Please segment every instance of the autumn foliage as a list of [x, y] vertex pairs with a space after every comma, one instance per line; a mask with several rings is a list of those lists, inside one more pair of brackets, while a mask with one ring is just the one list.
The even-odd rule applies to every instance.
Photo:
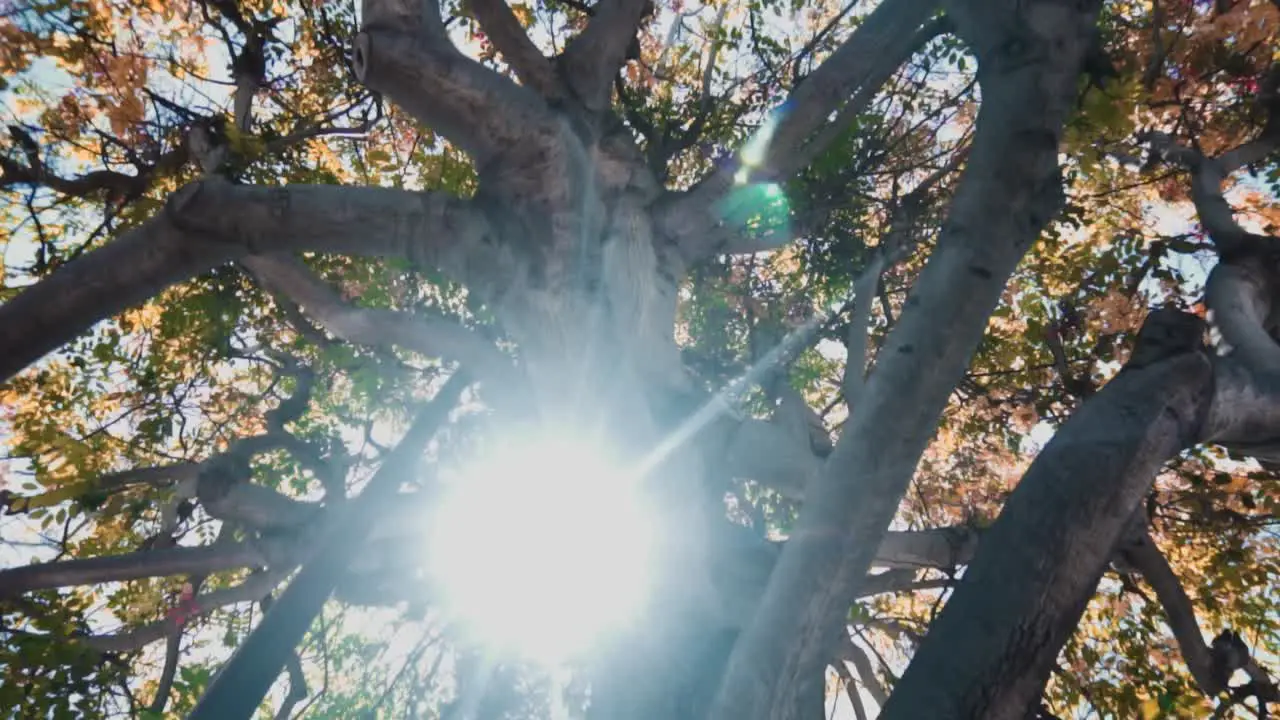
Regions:
[[[521, 357], [511, 330], [474, 291], [419, 257], [319, 251], [297, 254], [310, 282], [305, 300], [240, 257], [168, 283], [161, 292], [101, 321], [0, 386], [0, 715], [19, 717], [180, 717], [191, 710], [219, 666], [253, 628], [296, 565], [276, 525], [363, 486], [452, 367], [446, 348], [369, 341], [402, 320], [466, 329], [509, 357]], [[1137, 333], [1156, 306], [1206, 317], [1205, 282], [1219, 255], [1196, 207], [1190, 169], [1153, 150], [1156, 133], [1211, 159], [1280, 128], [1280, 5], [1269, 0], [1108, 0], [1060, 147], [1064, 203], [1012, 275], [897, 509], [890, 533], [946, 533], [963, 552], [934, 554], [920, 568], [882, 562], [885, 587], [850, 600], [848, 637], [832, 655], [825, 698], [851, 717], [883, 704], [952, 592], [980, 539], [1046, 442], [1130, 361]], [[215, 173], [226, 191], [292, 185], [369, 187], [442, 193], [483, 202], [489, 177], [460, 142], [358, 81], [352, 45], [364, 18], [356, 3], [312, 0], [19, 0], [0, 11], [0, 90], [7, 133], [0, 141], [0, 307], [75, 261], [173, 211], [175, 191]], [[755, 177], [718, 199], [724, 237], [679, 279], [674, 331], [688, 393], [711, 393], [740, 379], [786, 339], [805, 334], [801, 346], [739, 399], [737, 413], [773, 424], [794, 408], [815, 463], [828, 457], [850, 414], [847, 378], [864, 374], [849, 325], [864, 313], [869, 368], [906, 312], [967, 170], [984, 94], [976, 53], [942, 22], [875, 91], [824, 119], [811, 155], [780, 177]], [[1183, 452], [1165, 465], [1144, 501], [1150, 539], [1184, 589], [1206, 641], [1229, 627], [1253, 653], [1251, 687], [1205, 696], [1150, 579], [1116, 555], [1042, 691], [1045, 717], [1247, 717], [1275, 692], [1279, 661], [1280, 491], [1274, 463], [1210, 443]], [[697, 192], [697, 180], [730, 165], [872, 10], [858, 3], [674, 0], [649, 7], [609, 91], [610, 113], [663, 193]], [[477, 654], [435, 615], [411, 553], [384, 542], [375, 568], [339, 587], [266, 703], [276, 717], [432, 717], [458, 699]], [[509, 29], [523, 29], [539, 54], [556, 56], [614, 1], [442, 2], [446, 30], [463, 54], [505, 78], [518, 75]], [[806, 475], [761, 482], [720, 466], [728, 518], [775, 544], [797, 527]], [[1280, 234], [1280, 156], [1274, 151], [1230, 176], [1222, 190], [1242, 228], [1259, 235]], [[486, 717], [546, 717], [547, 676], [515, 663], [496, 672]], [[129, 556], [138, 563], [116, 573], [70, 566], [71, 581], [25, 585], [24, 565]], [[197, 478], [223, 460], [270, 499], [212, 492]], [[463, 412], [438, 438], [439, 458], [464, 453], [485, 422]], [[257, 553], [222, 565], [162, 565], [176, 548]], [[192, 143], [193, 127], [218, 137], [225, 160], [211, 171]], [[342, 336], [330, 320], [367, 317], [362, 336]], [[867, 295], [851, 300], [871, 263], [884, 262]], [[245, 62], [260, 44], [262, 72], [245, 82]], [[237, 118], [235, 97], [248, 89], [250, 115]], [[250, 201], [219, 214], [257, 218]], [[630, 193], [627, 172], [598, 172]]]

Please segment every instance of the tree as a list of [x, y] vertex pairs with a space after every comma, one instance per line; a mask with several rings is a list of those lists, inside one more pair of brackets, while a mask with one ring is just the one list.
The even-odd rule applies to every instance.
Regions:
[[[1280, 181], [1280, 6], [1260, 1], [1173, 4], [886, 0], [868, 11], [853, 4], [578, 2], [297, 2], [92, 3], [32, 0], [0, 19], [12, 112], [1, 168], [10, 266], [0, 310], [0, 359], [12, 469], [32, 479], [0, 500], [46, 552], [37, 561], [0, 571], [5, 673], [0, 704], [20, 715], [190, 712], [231, 646], [279, 657], [264, 680], [287, 679], [270, 701], [275, 717], [293, 717], [305, 701], [333, 718], [428, 707], [452, 717], [546, 717], [546, 673], [490, 657], [434, 623], [437, 596], [412, 548], [436, 497], [435, 468], [523, 425], [600, 429], [618, 456], [646, 466], [646, 490], [664, 510], [665, 549], [648, 615], [575, 666], [591, 718], [815, 718], [825, 711], [830, 667], [861, 718], [864, 687], [885, 717], [1028, 718], [1090, 705], [1118, 716], [1218, 712], [1280, 700], [1254, 644], [1274, 652], [1271, 462], [1276, 458], [1275, 187]], [[395, 658], [339, 620], [354, 606], [401, 606], [428, 629]], [[1185, 232], [1157, 226], [1188, 201], [1198, 224]], [[233, 659], [213, 687], [261, 673]], [[1232, 628], [1205, 642], [1209, 622]]]

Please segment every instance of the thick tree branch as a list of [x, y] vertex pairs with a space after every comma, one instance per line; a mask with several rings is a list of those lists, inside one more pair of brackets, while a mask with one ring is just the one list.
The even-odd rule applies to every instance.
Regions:
[[531, 87], [548, 99], [560, 97], [563, 93], [551, 60], [542, 54], [530, 39], [506, 0], [472, 0], [470, 4], [471, 11], [490, 40], [523, 83]]
[[[942, 30], [942, 26], [923, 35], [916, 32], [936, 10], [938, 4], [932, 0], [890, 0], [879, 5], [841, 46], [798, 87], [769, 124], [768, 137], [759, 138], [765, 145], [765, 158], [750, 169], [767, 178], [785, 177], [799, 168], [792, 166], [792, 160], [799, 156], [803, 143], [826, 122], [829, 115], [842, 105], [861, 88], [879, 88], [920, 46], [915, 43], [926, 42]], [[708, 252], [703, 237], [721, 222], [716, 212], [719, 201], [733, 185], [738, 166], [729, 163], [687, 192], [676, 196], [668, 204], [660, 221], [663, 232], [678, 242], [690, 258], [697, 258]], [[868, 91], [857, 94], [858, 101], [870, 102], [875, 93]], [[810, 154], [822, 149], [810, 147]]]
[[1270, 468], [1280, 461], [1280, 347], [1274, 337], [1276, 323], [1274, 300], [1280, 281], [1271, 247], [1276, 240], [1257, 236], [1264, 241], [1243, 253], [1224, 252], [1225, 257], [1212, 271], [1206, 286], [1206, 301], [1228, 355], [1215, 357], [1215, 393], [1205, 424], [1203, 440], [1218, 443], [1242, 454], [1254, 457]]
[[191, 720], [218, 720], [250, 714], [259, 703], [332, 592], [371, 530], [386, 503], [394, 497], [400, 484], [418, 468], [423, 448], [448, 418], [462, 392], [471, 383], [464, 371], [457, 371], [420, 413], [358, 497], [341, 508], [342, 517], [330, 525], [293, 581], [215, 679], [190, 716]]
[[1275, 273], [1264, 258], [1236, 258], [1229, 262], [1220, 262], [1212, 271], [1206, 285], [1206, 303], [1214, 314], [1214, 323], [1234, 357], [1248, 366], [1262, 372], [1280, 373], [1280, 346], [1267, 330], [1271, 323], [1272, 305], [1276, 290]]
[[643, 20], [653, 9], [652, 0], [601, 0], [593, 16], [583, 32], [571, 40], [560, 58], [569, 87], [589, 111], [600, 112], [609, 108], [611, 82], [625, 64], [628, 50], [635, 38]]
[[871, 316], [872, 299], [877, 293], [885, 263], [884, 253], [877, 253], [862, 271], [854, 285], [855, 295], [853, 316], [850, 321], [847, 332], [847, 351], [846, 365], [841, 384], [843, 397], [850, 408], [856, 407], [865, 385], [865, 376], [868, 360], [867, 347]]
[[[146, 549], [118, 555], [33, 564], [0, 571], [0, 597], [13, 597], [31, 591], [179, 575], [205, 575], [235, 569], [288, 565], [326, 527], [341, 521], [335, 510], [321, 514], [309, 506], [306, 521], [291, 526], [279, 519], [263, 521], [265, 527], [285, 529], [289, 532], [265, 533], [258, 538], [235, 543], [218, 541], [211, 545]], [[379, 512], [379, 521], [370, 534], [364, 549], [349, 567], [351, 573], [364, 574], [386, 567], [388, 550], [392, 551], [392, 562], [400, 560], [394, 548], [420, 546], [424, 541], [422, 521], [426, 498], [418, 495], [400, 495], [385, 503]], [[928, 548], [915, 541], [905, 539], [887, 543], [888, 560], [896, 565], [923, 557], [926, 564], [931, 560], [946, 562], [947, 555], [939, 553], [930, 559]], [[237, 513], [253, 518], [263, 514], [260, 508]], [[414, 555], [407, 559], [414, 565], [422, 558]]]
[[[1276, 700], [1277, 687], [1267, 672], [1250, 655], [1242, 639], [1233, 631], [1225, 630], [1210, 642], [1206, 643], [1191, 599], [1165, 557], [1144, 528], [1140, 537], [1122, 548], [1123, 557], [1138, 570], [1155, 592], [1186, 664], [1200, 690], [1211, 700], [1227, 690], [1233, 690], [1231, 701], [1220, 705], [1214, 717], [1225, 716], [1226, 709], [1244, 697], [1255, 694], [1261, 703]], [[1229, 688], [1229, 681], [1236, 670], [1242, 670], [1251, 678], [1248, 684], [1235, 688]]]
[[915, 570], [927, 568], [949, 570], [968, 564], [977, 550], [980, 533], [976, 529], [965, 526], [915, 531], [893, 531], [885, 533], [876, 552], [874, 566]]
[[94, 489], [109, 492], [135, 485], [150, 485], [154, 487], [167, 487], [198, 476], [200, 464], [192, 462], [183, 462], [169, 465], [138, 468], [103, 475], [93, 482]]
[[459, 362], [475, 369], [477, 375], [508, 389], [513, 387], [515, 368], [511, 361], [489, 342], [452, 320], [410, 314], [402, 311], [354, 307], [342, 300], [339, 295], [300, 261], [283, 255], [249, 256], [242, 261], [264, 288], [288, 298], [299, 305], [312, 320], [339, 339], [353, 343], [386, 348], [397, 346], [433, 357]]
[[[197, 595], [192, 602], [196, 610], [192, 617], [201, 617], [228, 605], [255, 601], [272, 591], [287, 573], [287, 569], [273, 570], [252, 575], [236, 586], [214, 590]], [[166, 637], [175, 623], [171, 618], [112, 634], [80, 637], [76, 640], [100, 652], [124, 653], [139, 650]]]
[[909, 592], [947, 588], [954, 585], [954, 580], [947, 578], [931, 578], [920, 580], [915, 579], [916, 571], [895, 569], [884, 572], [869, 575], [861, 585], [857, 593], [858, 598], [870, 597], [881, 594]]
[[918, 0], [894, 0], [877, 7], [858, 27], [856, 31], [792, 93], [771, 139], [762, 171], [771, 174], [789, 174], [800, 168], [793, 167], [790, 160], [814, 131], [826, 123], [828, 117], [854, 95], [854, 91], [867, 87], [880, 87], [921, 47], [947, 29], [946, 21], [938, 20], [925, 24], [938, 8], [938, 3]]
[[[960, 35], [975, 47], [984, 72], [983, 99], [974, 143], [939, 241], [879, 355], [894, 361], [877, 364], [867, 380], [861, 405], [852, 413], [822, 474], [812, 482], [797, 527], [782, 554], [754, 620], [739, 638], [710, 716], [715, 720], [787, 719], [798, 717], [814, 683], [820, 683], [830, 644], [847, 617], [848, 603], [874, 560], [876, 543], [892, 518], [935, 429], [938, 418], [984, 332], [1009, 275], [1060, 206], [1062, 191], [1058, 155], [1063, 123], [1076, 104], [1077, 79], [1094, 30], [1096, 3], [1069, 7], [1057, 2], [1010, 1], [976, 7], [957, 25]], [[910, 21], [904, 31], [909, 34], [932, 12], [907, 3], [883, 3], [855, 35], [870, 27], [877, 12], [902, 13]], [[949, 706], [933, 704], [909, 717], [936, 717]]]
[[755, 419], [744, 419], [733, 433], [725, 454], [725, 471], [734, 477], [754, 480], [795, 500], [803, 497], [806, 484], [822, 468], [822, 459], [813, 452], [807, 436], [801, 439], [784, 427], [774, 423]]
[[[560, 123], [534, 89], [519, 85], [463, 55], [443, 37], [421, 36], [404, 33], [402, 28], [366, 20], [364, 30], [354, 39], [353, 64], [358, 79], [370, 89], [384, 94], [400, 107], [471, 155], [482, 174], [497, 160], [511, 155], [528, 156], [540, 151], [563, 155], [565, 144]], [[504, 165], [521, 167], [512, 157]]]
[[1269, 468], [1280, 462], [1280, 370], [1274, 365], [1258, 366], [1234, 355], [1215, 358], [1214, 396], [1204, 424], [1203, 441], [1217, 443], [1243, 455], [1253, 457]]
[[294, 500], [270, 488], [250, 482], [244, 478], [238, 479], [232, 486], [215, 493], [199, 493], [201, 506], [213, 517], [224, 520], [231, 520], [256, 530], [291, 529], [302, 527], [317, 517], [322, 508], [316, 503]]
[[776, 171], [789, 174], [808, 166], [834, 142], [870, 104], [886, 81], [917, 52], [933, 40], [950, 31], [951, 24], [944, 16], [927, 22], [903, 42], [894, 45], [891, 50], [897, 54], [891, 58], [882, 58], [878, 61], [886, 67], [891, 64], [893, 69], [887, 73], [879, 72], [871, 76], [870, 80], [861, 84], [848, 100], [838, 105], [838, 110], [834, 119], [820, 126], [807, 138], [796, 144], [796, 152], [792, 155], [779, 158]]
[[0, 571], [0, 596], [13, 597], [29, 591], [112, 582], [118, 582], [153, 577], [212, 573], [230, 569], [261, 566], [268, 563], [269, 557], [255, 544], [236, 544], [154, 549], [118, 555], [33, 564]]
[[0, 381], [6, 380], [46, 354], [68, 342], [98, 322], [154, 296], [170, 286], [232, 260], [253, 253], [311, 251], [409, 258], [422, 266], [435, 267], [461, 282], [502, 283], [502, 270], [487, 241], [487, 223], [469, 202], [444, 193], [420, 193], [368, 187], [312, 186], [263, 187], [208, 180], [186, 186], [171, 197], [165, 210], [158, 216], [130, 230], [103, 247], [78, 257], [0, 306]]
[[164, 661], [153, 699], [148, 708], [150, 712], [159, 714], [163, 712], [168, 702], [173, 683], [177, 673], [181, 651], [182, 632], [180, 628], [172, 628], [166, 640]]
[[876, 675], [869, 659], [864, 651], [845, 632], [845, 639], [842, 650], [842, 659], [853, 664], [856, 670], [862, 685], [867, 688], [868, 692], [880, 707], [884, 707], [890, 695]]
[[1147, 132], [1140, 135], [1138, 141], [1148, 143], [1153, 155], [1190, 171], [1192, 177], [1191, 196], [1201, 223], [1210, 239], [1226, 254], [1233, 254], [1256, 237], [1243, 229], [1235, 219], [1233, 210], [1225, 198], [1221, 187], [1231, 175], [1245, 166], [1263, 161], [1280, 149], [1280, 64], [1275, 64], [1270, 70], [1259, 95], [1267, 112], [1267, 122], [1258, 137], [1216, 157], [1206, 156], [1197, 149], [1178, 144], [1173, 137], [1161, 132]]
[[1170, 136], [1162, 133], [1149, 133], [1142, 138], [1150, 143], [1152, 151], [1167, 162], [1189, 169], [1192, 175], [1191, 196], [1201, 224], [1208, 236], [1221, 251], [1232, 252], [1248, 242], [1251, 235], [1236, 221], [1233, 210], [1225, 198], [1222, 186], [1232, 172], [1222, 160], [1205, 156], [1193, 148], [1178, 145]]
[[[942, 180], [955, 173], [968, 156], [968, 147], [951, 152], [946, 162], [923, 179], [917, 186], [900, 198], [893, 198], [887, 230], [880, 241], [879, 249], [883, 269], [887, 269], [903, 259], [913, 250], [921, 237], [918, 229], [924, 213], [931, 207], [930, 202]], [[793, 234], [785, 234], [769, 228], [760, 234], [744, 232], [743, 228], [724, 225], [710, 233], [703, 239], [705, 250], [719, 254], [745, 254], [775, 250], [784, 246], [805, 230], [805, 226], [831, 210], [830, 206], [812, 209], [805, 217], [798, 217], [790, 229]]]
[[867, 720], [868, 717], [858, 689], [858, 683], [844, 662], [837, 662], [835, 665], [835, 670], [842, 680], [844, 684], [846, 695], [852, 706], [854, 714], [855, 720]]
[[286, 662], [286, 669], [289, 679], [289, 689], [275, 715], [275, 720], [289, 720], [292, 716], [294, 708], [308, 696], [308, 690], [299, 655], [295, 651]]
[[365, 26], [386, 28], [423, 38], [434, 43], [450, 44], [446, 32], [439, 0], [362, 0], [362, 17]]
[[189, 480], [194, 480], [201, 467], [200, 463], [185, 462], [164, 466], [137, 468], [106, 474], [95, 479], [57, 488], [33, 495], [15, 495], [6, 490], [0, 490], [0, 513], [23, 514], [39, 508], [57, 505], [76, 495], [99, 493], [113, 493], [138, 485], [149, 485], [155, 487], [168, 487]]
[[1213, 698], [1226, 689], [1226, 681], [1214, 668], [1213, 656], [1203, 637], [1192, 602], [1163, 554], [1145, 530], [1139, 539], [1123, 548], [1122, 556], [1137, 569], [1154, 591], [1166, 614], [1166, 619], [1193, 678], [1206, 696]]
[[[1119, 375], [1082, 405], [1039, 454], [995, 521], [983, 534], [982, 544], [953, 595], [933, 624], [883, 712], [885, 720], [931, 716], [941, 720], [976, 717], [1017, 720], [1037, 701], [1063, 643], [1073, 632], [1115, 548], [1147, 494], [1157, 472], [1181, 450], [1197, 443], [1212, 389], [1212, 367], [1200, 344], [1203, 323], [1194, 316], [1166, 310], [1150, 314], [1129, 364]], [[1179, 337], [1180, 347], [1166, 342]]]

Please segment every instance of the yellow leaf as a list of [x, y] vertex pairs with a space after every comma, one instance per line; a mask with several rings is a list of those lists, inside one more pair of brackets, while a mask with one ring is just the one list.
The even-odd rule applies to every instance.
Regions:
[[527, 3], [515, 3], [511, 5], [513, 13], [522, 26], [526, 28], [530, 27], [534, 21], [534, 14], [532, 9]]

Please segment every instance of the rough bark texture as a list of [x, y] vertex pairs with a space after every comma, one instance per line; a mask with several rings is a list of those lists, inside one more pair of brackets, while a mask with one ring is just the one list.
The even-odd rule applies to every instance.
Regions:
[[245, 255], [264, 252], [314, 251], [409, 258], [420, 264], [502, 281], [503, 266], [496, 251], [490, 251], [485, 221], [467, 201], [443, 194], [335, 186], [255, 187], [214, 179], [191, 184], [174, 194], [160, 215], [70, 263], [0, 306], [0, 378], [5, 380], [104, 319], [156, 295], [172, 285]]
[[[1038, 456], [991, 527], [984, 534], [984, 544], [921, 645], [881, 716], [887, 720], [915, 718], [1021, 720], [1036, 704], [1063, 643], [1074, 630], [1115, 547], [1162, 465], [1183, 449], [1197, 443], [1212, 391], [1212, 368], [1208, 357], [1196, 346], [1143, 367], [1127, 368], [1077, 411]], [[1154, 312], [1146, 331], [1177, 313]]]
[[812, 484], [797, 528], [773, 575], [754, 622], [738, 642], [711, 716], [719, 720], [807, 717], [804, 697], [820, 693], [825, 664], [846, 616], [849, 598], [869, 568], [877, 540], [889, 524], [951, 391], [960, 378], [1013, 269], [1057, 209], [1061, 191], [1057, 154], [1063, 122], [1075, 99], [1076, 81], [1092, 30], [1096, 6], [1049, 2], [982, 4], [981, 11], [959, 3], [953, 9], [959, 32], [978, 54], [984, 97], [970, 159], [935, 251], [913, 289], [902, 317], [886, 340], [862, 396], [822, 474]]
[[[983, 101], [964, 174], [939, 240], [867, 378], [861, 378], [862, 349], [846, 388], [855, 408], [838, 442], [815, 454], [809, 407], [789, 397], [770, 420], [731, 417], [692, 388], [673, 336], [678, 290], [689, 266], [716, 253], [773, 247], [724, 225], [714, 210], [735, 172], [724, 167], [687, 192], [668, 192], [610, 105], [610, 88], [651, 5], [644, 0], [601, 0], [585, 29], [558, 58], [543, 58], [501, 0], [476, 0], [473, 10], [523, 84], [496, 74], [454, 48], [434, 0], [367, 0], [352, 57], [358, 79], [472, 156], [481, 182], [475, 197], [331, 186], [253, 187], [209, 177], [174, 194], [165, 212], [0, 305], [0, 379], [6, 379], [107, 317], [215, 266], [239, 260], [261, 284], [339, 339], [460, 361], [522, 414], [534, 409], [543, 420], [610, 430], [625, 456], [654, 459], [653, 488], [670, 511], [667, 556], [652, 617], [594, 658], [592, 720], [809, 720], [821, 714], [824, 668], [843, 651], [848, 604], [862, 592], [890, 590], [914, 581], [913, 568], [973, 565], [881, 716], [888, 718], [1020, 718], [1026, 713], [1113, 550], [1116, 539], [1159, 463], [1193, 441], [1215, 441], [1280, 459], [1280, 353], [1272, 338], [1276, 261], [1235, 224], [1219, 190], [1226, 175], [1270, 146], [1253, 145], [1211, 163], [1198, 158], [1194, 198], [1216, 242], [1235, 253], [1210, 281], [1210, 303], [1235, 354], [1213, 362], [1177, 342], [1174, 357], [1136, 355], [1129, 368], [1088, 403], [1042, 454], [975, 556], [977, 532], [885, 533], [955, 384], [961, 377], [1012, 272], [1059, 207], [1062, 190], [1057, 158], [1063, 122], [1076, 103], [1077, 78], [1092, 45], [1097, 0], [952, 0], [940, 19], [934, 0], [885, 0], [788, 99], [757, 176], [782, 177], [821, 152], [912, 53], [941, 32], [955, 30], [979, 59]], [[441, 271], [485, 303], [520, 349], [515, 361], [453, 324], [351, 307], [292, 255], [304, 251], [398, 257]], [[0, 572], [0, 587], [12, 592], [267, 564], [273, 571], [200, 598], [202, 607], [261, 598], [300, 557], [245, 544], [70, 561]], [[324, 528], [336, 515], [239, 479], [211, 490], [207, 464], [190, 463], [180, 473], [139, 473], [118, 483], [189, 480], [201, 468], [192, 496], [211, 514], [250, 530]], [[272, 609], [267, 627], [288, 627], [285, 646], [335, 585], [344, 598], [378, 598], [374, 582], [339, 584], [343, 572], [393, 577], [397, 558], [362, 565], [345, 559], [393, 539], [418, 516], [391, 513], [366, 543], [363, 522], [325, 564], [311, 565], [289, 591], [306, 602]], [[751, 479], [805, 501], [798, 528], [782, 549], [724, 520], [723, 477]], [[90, 640], [99, 649], [134, 649], [167, 637], [165, 622]], [[276, 669], [288, 659], [269, 629], [245, 647], [267, 648]], [[240, 663], [216, 687], [259, 681]], [[251, 104], [239, 102], [236, 121], [252, 126]], [[341, 507], [341, 478], [325, 503]]]

